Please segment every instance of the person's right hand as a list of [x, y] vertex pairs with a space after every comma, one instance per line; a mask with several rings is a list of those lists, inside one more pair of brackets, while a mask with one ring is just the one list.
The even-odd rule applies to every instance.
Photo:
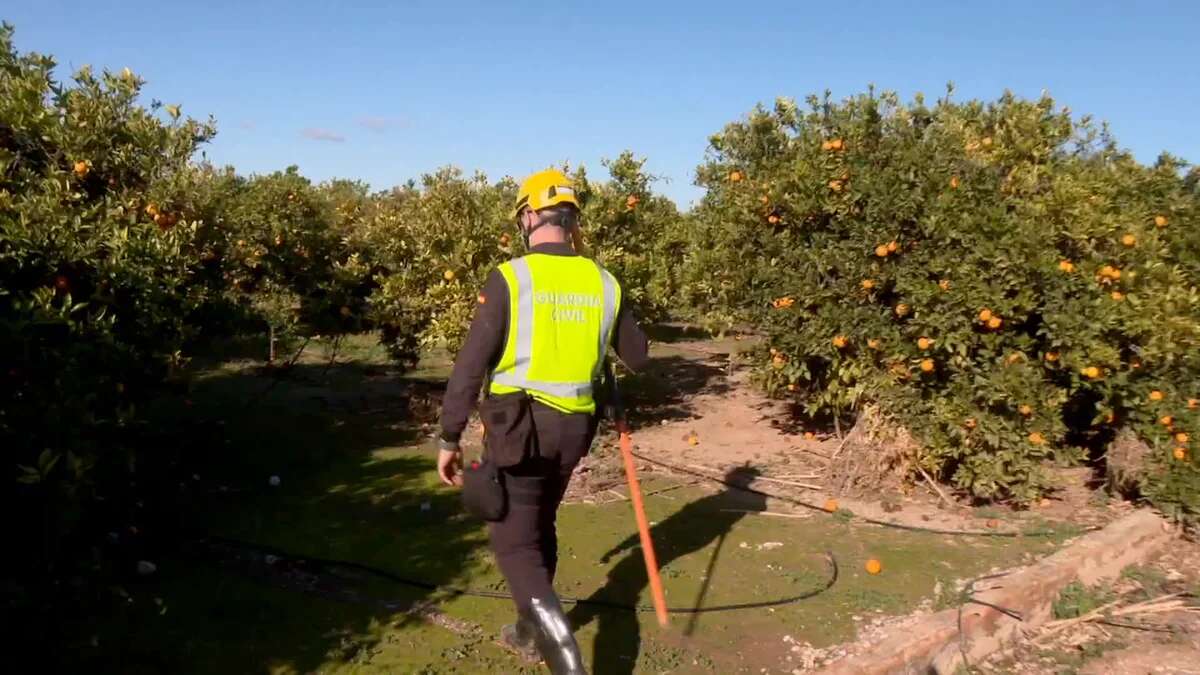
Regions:
[[439, 450], [437, 465], [438, 475], [444, 484], [454, 486], [461, 486], [463, 482], [461, 477], [462, 461], [462, 453], [461, 449], [456, 449], [452, 450]]

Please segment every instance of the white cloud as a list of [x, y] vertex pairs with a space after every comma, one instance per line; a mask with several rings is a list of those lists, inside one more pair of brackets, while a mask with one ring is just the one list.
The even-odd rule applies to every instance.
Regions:
[[342, 135], [328, 129], [314, 128], [309, 127], [302, 130], [300, 135], [310, 140], [332, 142], [340, 143], [345, 142], [346, 138]]

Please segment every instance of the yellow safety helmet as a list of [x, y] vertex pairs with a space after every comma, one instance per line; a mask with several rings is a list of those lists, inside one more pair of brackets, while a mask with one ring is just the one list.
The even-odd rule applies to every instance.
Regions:
[[564, 203], [573, 205], [581, 209], [573, 183], [561, 170], [549, 169], [531, 175], [522, 182], [512, 215], [515, 219], [523, 208], [527, 207], [537, 211]]

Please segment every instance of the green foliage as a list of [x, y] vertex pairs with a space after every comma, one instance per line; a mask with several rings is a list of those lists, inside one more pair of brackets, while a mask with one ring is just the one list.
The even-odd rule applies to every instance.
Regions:
[[[1086, 118], [1076, 121], [1049, 98], [1026, 102], [1007, 94], [994, 103], [915, 100], [909, 104], [873, 92], [838, 103], [811, 97], [807, 111], [782, 98], [771, 111], [760, 108], [711, 139], [709, 160], [697, 173], [708, 192], [697, 212], [682, 270], [683, 297], [718, 326], [746, 320], [770, 334], [771, 354], [764, 353], [759, 379], [769, 391], [799, 390], [812, 414], [851, 410], [875, 400], [923, 441], [921, 464], [977, 497], [1031, 500], [1049, 487], [1042, 469], [1047, 461], [1079, 458], [1077, 443], [1100, 437], [1111, 424], [1126, 424], [1157, 447], [1161, 475], [1149, 492], [1166, 509], [1195, 515], [1200, 482], [1194, 455], [1174, 460], [1170, 434], [1195, 433], [1198, 412], [1188, 405], [1200, 373], [1199, 200], [1174, 159], [1165, 156], [1153, 168], [1140, 165]], [[1171, 432], [1159, 419], [1172, 415]]]
[[2, 493], [6, 510], [29, 513], [10, 534], [16, 550], [15, 568], [44, 571], [54, 563], [59, 542], [83, 515], [83, 506], [106, 487], [93, 480], [102, 474], [124, 482], [137, 468], [137, 454], [122, 441], [121, 429], [135, 419], [138, 407], [179, 363], [180, 350], [193, 332], [188, 316], [207, 301], [210, 288], [194, 281], [201, 268], [195, 253], [200, 225], [165, 208], [146, 210], [147, 203], [167, 205], [182, 197], [192, 175], [190, 157], [214, 132], [213, 125], [182, 118], [177, 108], [155, 104], [146, 110], [135, 102], [143, 82], [131, 72], [95, 74], [88, 66], [77, 71], [69, 85], [54, 80], [52, 58], [14, 52], [11, 26], [0, 27], [0, 363], [0, 446], [5, 447], [10, 476]]
[[1056, 620], [1077, 618], [1100, 608], [1112, 601], [1115, 595], [1110, 588], [1103, 586], [1088, 587], [1076, 581], [1063, 588], [1058, 598], [1054, 601], [1052, 609]]

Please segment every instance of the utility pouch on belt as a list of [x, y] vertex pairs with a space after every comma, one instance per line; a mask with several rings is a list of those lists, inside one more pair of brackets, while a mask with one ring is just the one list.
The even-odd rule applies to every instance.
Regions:
[[464, 469], [462, 495], [464, 507], [469, 514], [486, 521], [496, 521], [504, 519], [507, 509], [507, 498], [503, 481], [503, 476], [494, 463], [486, 459], [482, 461], [469, 463]]
[[462, 497], [465, 509], [472, 515], [487, 521], [501, 521], [507, 513], [508, 499], [504, 476], [500, 469], [517, 465], [537, 452], [530, 399], [524, 392], [486, 397], [478, 407], [484, 427], [484, 453], [481, 461], [473, 462], [464, 469]]
[[501, 469], [514, 466], [526, 459], [536, 455], [536, 439], [530, 398], [525, 392], [486, 397], [479, 405], [479, 412], [485, 430], [484, 457]]

